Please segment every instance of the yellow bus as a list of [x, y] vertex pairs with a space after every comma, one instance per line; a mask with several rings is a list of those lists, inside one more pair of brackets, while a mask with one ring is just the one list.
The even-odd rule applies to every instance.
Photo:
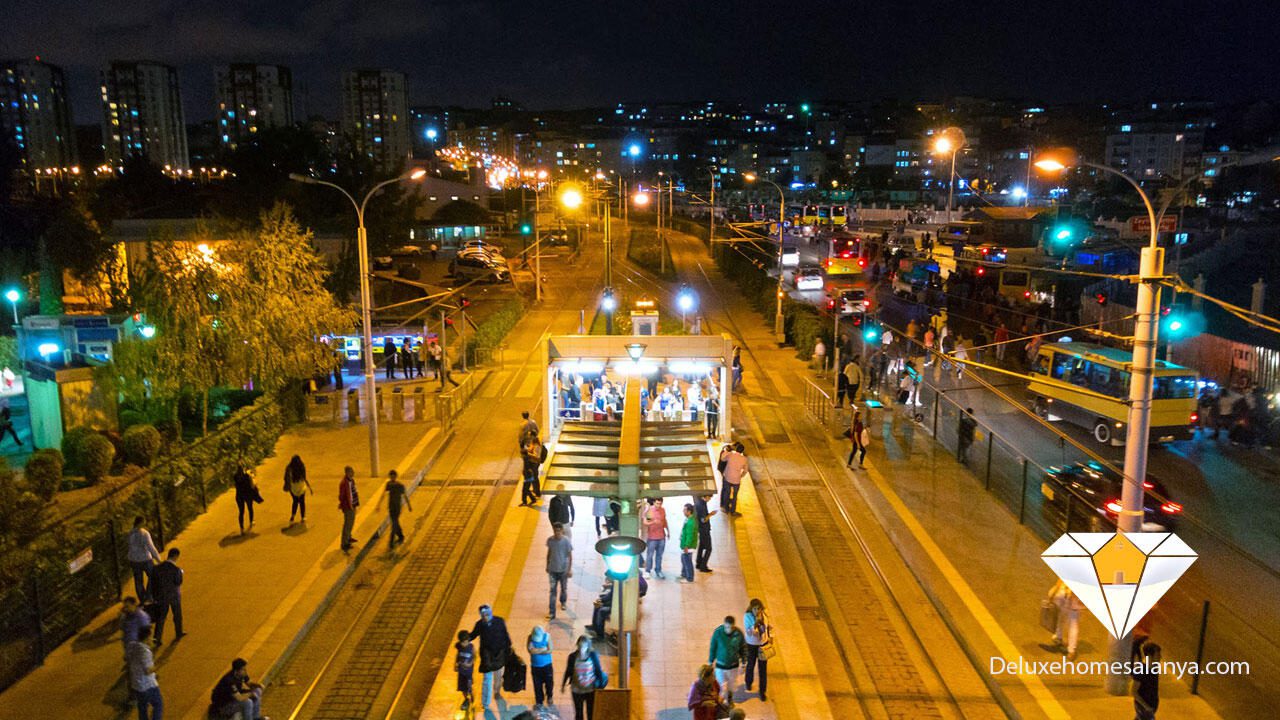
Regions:
[[[1102, 444], [1121, 445], [1125, 435], [1129, 406], [1127, 401], [1132, 359], [1132, 352], [1091, 343], [1066, 341], [1046, 344], [1039, 348], [1029, 387], [1037, 413], [1049, 420], [1062, 420], [1091, 430], [1095, 440]], [[1198, 376], [1195, 370], [1156, 360], [1149, 438], [1154, 442], [1169, 442], [1192, 437], [1192, 424], [1196, 421]]]

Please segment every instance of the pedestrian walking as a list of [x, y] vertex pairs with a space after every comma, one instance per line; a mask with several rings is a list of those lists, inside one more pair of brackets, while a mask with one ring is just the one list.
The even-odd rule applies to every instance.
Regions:
[[609, 499], [605, 497], [597, 497], [593, 499], [592, 513], [594, 520], [594, 525], [597, 538], [601, 537], [602, 533], [602, 520], [604, 520], [606, 529], [608, 523], [607, 519], [610, 513], [610, 506]]
[[1134, 682], [1132, 687], [1135, 711], [1135, 720], [1155, 720], [1159, 704], [1159, 683], [1160, 675], [1158, 663], [1162, 660], [1162, 648], [1157, 644], [1148, 642], [1141, 647], [1141, 661], [1134, 666], [1131, 675]]
[[553, 526], [552, 536], [547, 539], [546, 569], [550, 582], [548, 618], [554, 620], [556, 616], [556, 601], [557, 585], [559, 588], [559, 601], [561, 609], [566, 609], [568, 580], [572, 577], [572, 560], [573, 548], [572, 541], [564, 535], [564, 526], [556, 522]]
[[1003, 364], [1008, 345], [1010, 341], [1010, 333], [1008, 328], [1004, 321], [1001, 321], [994, 333], [994, 342], [996, 343], [995, 352], [998, 363]]
[[[842, 371], [842, 373], [846, 380], [845, 387], [845, 396], [848, 400], [851, 406], [856, 404], [858, 395], [863, 382], [863, 372], [860, 362], [860, 356], [854, 355], [851, 360], [847, 363]], [[842, 407], [840, 399], [838, 398], [836, 407]]]
[[526, 648], [530, 656], [530, 671], [534, 687], [535, 699], [535, 712], [553, 706], [554, 675], [552, 654], [553, 650], [550, 635], [539, 625], [535, 625], [526, 641]]
[[720, 684], [716, 681], [713, 665], [707, 664], [700, 667], [698, 678], [691, 687], [688, 698], [687, 707], [692, 713], [692, 720], [715, 720], [723, 716], [722, 711], [724, 707], [720, 697], [721, 691]]
[[344, 389], [344, 382], [343, 371], [345, 367], [347, 359], [345, 352], [342, 348], [335, 348], [333, 362], [333, 380], [335, 389], [340, 390]]
[[439, 244], [432, 242], [429, 247], [429, 251], [431, 259], [433, 262], [437, 260], [439, 249]]
[[398, 352], [395, 342], [389, 337], [384, 340], [383, 351], [385, 370], [385, 375], [386, 379], [396, 379], [395, 369]]
[[742, 660], [745, 654], [745, 643], [742, 631], [736, 627], [734, 616], [726, 616], [722, 624], [716, 628], [711, 637], [708, 662], [714, 665], [715, 678], [721, 687], [723, 702], [730, 707], [734, 704], [734, 694]]
[[644, 513], [643, 520], [646, 542], [646, 564], [650, 578], [656, 577], [660, 579], [665, 577], [662, 571], [662, 559], [665, 549], [665, 545], [670, 533], [662, 498], [649, 498]]
[[238, 519], [240, 531], [242, 535], [246, 532], [245, 517], [247, 511], [249, 522], [249, 530], [254, 526], [254, 504], [260, 501], [261, 495], [250, 471], [241, 464], [233, 478], [233, 483], [235, 492], [234, 496], [238, 511]]
[[19, 447], [23, 447], [23, 443], [17, 433], [11, 415], [11, 411], [8, 399], [0, 400], [0, 442], [3, 442], [3, 437], [7, 433], [12, 437]]
[[1078, 640], [1080, 611], [1084, 608], [1084, 604], [1064, 581], [1059, 580], [1051, 587], [1047, 600], [1057, 607], [1057, 621], [1053, 639], [1055, 649], [1059, 651], [1065, 650], [1067, 660], [1075, 660]]
[[772, 629], [767, 620], [767, 616], [762, 601], [753, 597], [744, 615], [743, 635], [745, 642], [745, 686], [747, 691], [751, 693], [754, 677], [754, 671], [758, 666], [759, 674], [759, 697], [762, 702], [767, 700], [767, 669], [769, 657], [773, 654], [772, 639]]
[[722, 472], [722, 489], [721, 506], [729, 516], [738, 517], [741, 515], [737, 511], [737, 502], [742, 481], [747, 469], [747, 461], [743, 453], [744, 449], [743, 443], [739, 442], [734, 444], [732, 449], [724, 457], [725, 466]]
[[846, 462], [846, 467], [851, 467], [856, 453], [860, 466], [862, 466], [870, 438], [870, 434], [863, 422], [860, 410], [856, 410], [849, 430], [849, 436], [851, 440], [851, 450]]
[[425, 378], [425, 373], [429, 370], [433, 379], [436, 371], [432, 361], [431, 350], [431, 343], [424, 337], [423, 342], [416, 347], [417, 363], [421, 373]]
[[470, 709], [474, 701], [473, 692], [473, 677], [476, 654], [474, 646], [470, 641], [470, 636], [467, 630], [460, 630], [457, 635], [457, 641], [454, 646], [456, 652], [455, 663], [455, 671], [457, 678], [457, 691], [463, 695], [462, 710], [466, 711]]
[[144, 526], [144, 518], [140, 515], [135, 517], [133, 527], [128, 536], [128, 544], [127, 559], [130, 565], [133, 576], [136, 596], [142, 602], [147, 602], [150, 598], [148, 591], [148, 585], [150, 572], [154, 563], [160, 562], [161, 558], [156, 548], [149, 532]]
[[161, 720], [163, 713], [163, 701], [156, 676], [154, 656], [146, 642], [151, 631], [150, 625], [139, 628], [137, 638], [126, 645], [126, 660], [128, 667], [129, 685], [131, 696], [136, 704], [139, 720]]
[[720, 408], [717, 389], [713, 386], [712, 390], [709, 394], [705, 406], [706, 437], [710, 438], [714, 438], [718, 435]]
[[540, 438], [540, 429], [536, 421], [532, 419], [528, 411], [521, 411], [522, 422], [518, 434], [518, 447], [523, 448], [527, 445], [530, 440], [534, 440]]
[[567, 658], [565, 671], [563, 675], [561, 687], [562, 691], [568, 686], [571, 691], [574, 707], [574, 720], [591, 720], [594, 716], [594, 699], [595, 691], [606, 686], [608, 678], [601, 665], [590, 638], [583, 634], [578, 638], [575, 649]]
[[168, 549], [166, 560], [153, 568], [151, 587], [152, 593], [158, 612], [154, 620], [154, 644], [159, 647], [162, 643], [163, 628], [168, 615], [172, 612], [175, 635], [174, 640], [178, 640], [185, 636], [183, 621], [181, 597], [181, 588], [184, 578], [184, 570], [178, 565], [180, 550], [176, 547]]
[[239, 717], [243, 720], [266, 720], [261, 713], [261, 701], [263, 688], [261, 684], [251, 681], [247, 668], [248, 662], [240, 657], [232, 661], [230, 671], [220, 678], [211, 695], [210, 717], [221, 718]]
[[522, 497], [521, 506], [535, 506], [540, 495], [538, 483], [541, 463], [545, 461], [547, 454], [546, 448], [534, 437], [524, 447], [522, 454]]
[[300, 516], [301, 521], [305, 524], [306, 516], [306, 495], [308, 491], [314, 496], [314, 491], [307, 478], [305, 465], [299, 455], [294, 455], [285, 467], [283, 489], [290, 494], [291, 504], [290, 525], [294, 524], [296, 516]]
[[698, 544], [698, 520], [695, 514], [695, 506], [691, 503], [686, 503], [683, 509], [685, 519], [681, 529], [680, 538], [681, 560], [681, 575], [680, 579], [690, 583], [694, 581], [694, 553]]
[[388, 480], [384, 488], [384, 492], [378, 503], [379, 508], [383, 498], [387, 499], [390, 528], [389, 537], [389, 549], [393, 549], [398, 544], [404, 544], [405, 536], [400, 523], [400, 516], [402, 507], [412, 512], [411, 504], [404, 484], [399, 481], [397, 471], [393, 469], [388, 474]]
[[702, 572], [708, 573], [712, 572], [708, 565], [712, 550], [712, 539], [710, 518], [719, 512], [708, 509], [708, 502], [713, 494], [705, 493], [694, 498], [695, 515], [698, 522], [698, 541], [695, 562], [695, 568]]
[[966, 408], [964, 412], [959, 416], [957, 431], [958, 438], [957, 445], [957, 460], [963, 464], [967, 464], [967, 455], [969, 447], [973, 444], [976, 430], [976, 421], [973, 416], [973, 408]]
[[149, 615], [140, 608], [137, 598], [131, 597], [125, 597], [122, 601], [122, 609], [118, 619], [122, 634], [122, 647], [127, 661], [128, 658], [128, 645], [139, 638], [142, 629], [150, 626], [152, 621]]
[[550, 500], [548, 506], [548, 518], [552, 525], [560, 524], [567, 538], [572, 536], [570, 529], [575, 519], [576, 512], [571, 497], [561, 494], [556, 494]]
[[826, 346], [822, 339], [820, 338], [816, 340], [812, 353], [811, 363], [820, 373], [825, 372], [826, 354]]
[[341, 549], [346, 553], [358, 540], [351, 535], [359, 505], [359, 498], [354, 469], [347, 465], [344, 469], [344, 474], [339, 485], [339, 508], [343, 515], [343, 524], [341, 534]]
[[486, 604], [479, 607], [480, 618], [468, 634], [468, 640], [480, 639], [480, 665], [479, 670], [482, 676], [481, 706], [488, 708], [492, 699], [502, 701], [500, 674], [505, 666], [512, 644], [504, 619], [494, 615], [490, 606]]

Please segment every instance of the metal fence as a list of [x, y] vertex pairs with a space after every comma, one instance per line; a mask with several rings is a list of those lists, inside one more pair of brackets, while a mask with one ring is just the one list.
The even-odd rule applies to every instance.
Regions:
[[280, 397], [264, 397], [223, 424], [215, 432], [158, 461], [155, 466], [44, 529], [28, 543], [7, 550], [0, 564], [0, 691], [39, 665], [54, 647], [74, 637], [77, 644], [99, 644], [118, 641], [115, 622], [80, 633], [92, 620], [120, 599], [122, 586], [131, 574], [127, 558], [127, 535], [135, 516], [142, 516], [158, 548], [163, 549], [168, 541], [208, 508], [208, 503], [229, 486], [239, 466], [253, 467], [272, 452], [277, 437], [300, 416], [300, 404], [291, 392]]

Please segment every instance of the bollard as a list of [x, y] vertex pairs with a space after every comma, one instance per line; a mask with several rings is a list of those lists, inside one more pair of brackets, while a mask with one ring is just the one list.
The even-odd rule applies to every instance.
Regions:
[[385, 417], [384, 402], [382, 387], [375, 387], [376, 408], [377, 416], [380, 420]]
[[361, 421], [360, 406], [360, 394], [356, 388], [352, 388], [347, 391], [347, 406], [348, 422], [357, 423]]
[[331, 414], [331, 422], [336, 425], [341, 421], [341, 400], [342, 394], [340, 390], [329, 394], [328, 398], [328, 402], [330, 406]]
[[402, 387], [395, 387], [392, 392], [392, 404], [391, 409], [392, 415], [391, 420], [394, 422], [404, 422], [405, 398]]
[[421, 422], [426, 420], [426, 395], [421, 384], [414, 388], [412, 398], [415, 422]]

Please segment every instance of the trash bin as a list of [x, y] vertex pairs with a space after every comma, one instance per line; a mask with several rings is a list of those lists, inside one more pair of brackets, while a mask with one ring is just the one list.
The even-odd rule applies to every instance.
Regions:
[[415, 422], [421, 422], [426, 420], [426, 395], [423, 386], [420, 384], [414, 388], [412, 398], [414, 414], [413, 418]]
[[392, 390], [391, 419], [394, 422], [404, 422], [405, 398], [403, 392], [403, 388], [397, 387]]
[[361, 421], [360, 408], [360, 399], [358, 389], [352, 388], [347, 391], [347, 407], [348, 421], [353, 423]]

